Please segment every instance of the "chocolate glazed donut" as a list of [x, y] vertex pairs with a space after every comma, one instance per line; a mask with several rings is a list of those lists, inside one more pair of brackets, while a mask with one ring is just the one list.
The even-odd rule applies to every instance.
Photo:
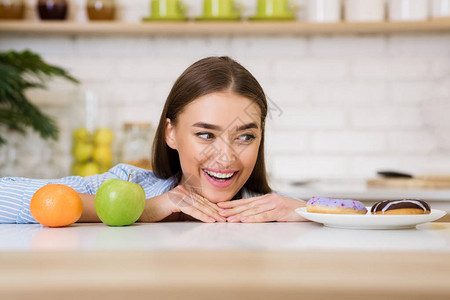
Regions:
[[421, 200], [409, 199], [404, 199], [402, 200], [387, 200], [378, 202], [372, 206], [371, 210], [371, 214], [387, 214], [394, 215], [415, 214], [429, 214], [431, 210], [429, 205], [425, 201]]

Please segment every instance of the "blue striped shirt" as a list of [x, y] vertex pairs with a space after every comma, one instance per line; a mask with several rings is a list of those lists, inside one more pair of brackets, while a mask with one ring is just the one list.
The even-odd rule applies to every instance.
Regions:
[[[132, 173], [130, 181], [140, 184], [144, 189], [147, 199], [160, 195], [174, 188], [177, 182], [175, 176], [168, 179], [161, 179], [156, 177], [152, 171], [143, 169], [125, 164], [118, 164], [107, 172], [102, 174], [84, 177], [74, 176], [65, 177], [60, 179], [33, 179], [18, 177], [6, 177], [0, 179], [0, 224], [13, 223], [21, 224], [28, 223], [37, 223], [35, 219], [31, 216], [29, 207], [31, 198], [38, 189], [48, 184], [63, 184], [71, 187], [79, 193], [90, 194], [95, 194], [100, 185], [105, 181], [109, 179], [115, 178], [127, 180], [130, 173]], [[262, 195], [243, 189], [242, 194], [242, 198], [247, 198]]]

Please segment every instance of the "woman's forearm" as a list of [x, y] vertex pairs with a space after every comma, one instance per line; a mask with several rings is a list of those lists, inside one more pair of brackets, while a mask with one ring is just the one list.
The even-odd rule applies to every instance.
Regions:
[[158, 196], [151, 198], [147, 199], [144, 211], [141, 216], [138, 220], [138, 222], [148, 222], [169, 221], [179, 221], [179, 213], [173, 213], [171, 209], [168, 193], [165, 193]]
[[83, 223], [92, 223], [101, 222], [96, 212], [94, 203], [95, 195], [85, 194], [81, 194], [82, 193], [79, 194], [82, 200], [83, 204], [83, 209], [82, 214], [78, 222]]
[[[144, 211], [140, 217], [137, 222], [146, 222], [169, 221], [180, 221], [180, 213], [172, 213], [172, 210], [170, 208], [170, 200], [167, 193], [151, 198], [147, 199]], [[83, 211], [81, 216], [78, 222], [83, 223], [92, 223], [101, 222], [96, 212], [95, 207], [95, 195], [85, 194], [79, 194], [83, 203]]]

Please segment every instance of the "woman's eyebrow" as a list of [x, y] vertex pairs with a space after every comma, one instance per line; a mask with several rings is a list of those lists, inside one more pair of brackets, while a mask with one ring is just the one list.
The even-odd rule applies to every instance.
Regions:
[[[203, 122], [198, 122], [192, 125], [194, 127], [198, 127], [206, 129], [221, 131], [223, 130], [220, 126]], [[254, 122], [250, 122], [252, 123], [245, 124], [238, 127], [237, 126], [237, 131], [241, 131], [252, 128], [259, 128], [259, 126]]]
[[203, 122], [198, 122], [192, 125], [194, 127], [198, 127], [206, 129], [217, 130], [221, 130], [221, 128], [220, 126], [207, 123]]
[[253, 128], [258, 129], [259, 126], [254, 122], [246, 124], [245, 124], [241, 126], [240, 125], [237, 129], [237, 131], [242, 131], [244, 130]]

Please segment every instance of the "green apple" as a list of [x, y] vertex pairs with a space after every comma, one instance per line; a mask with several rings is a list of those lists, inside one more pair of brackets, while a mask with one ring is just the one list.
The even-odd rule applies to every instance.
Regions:
[[97, 214], [103, 223], [112, 226], [123, 226], [132, 224], [137, 221], [143, 212], [145, 207], [146, 199], [144, 189], [139, 184], [119, 179], [109, 179], [100, 185], [95, 196], [95, 207]]

